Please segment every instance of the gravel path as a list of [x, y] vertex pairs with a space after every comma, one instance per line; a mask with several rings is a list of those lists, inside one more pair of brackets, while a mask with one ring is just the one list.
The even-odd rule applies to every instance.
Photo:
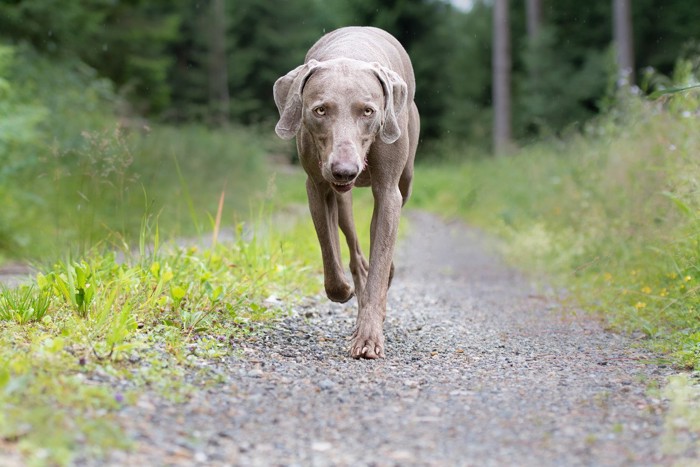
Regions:
[[9, 263], [0, 267], [0, 287], [3, 286], [10, 288], [18, 286], [26, 282], [30, 279], [32, 272], [30, 267], [21, 263]]
[[559, 466], [566, 465], [665, 465], [673, 463], [661, 453], [664, 403], [649, 395], [648, 387], [661, 384], [669, 371], [623, 337], [606, 332], [592, 319], [568, 314], [557, 303], [536, 293], [523, 276], [514, 272], [489, 253], [482, 238], [459, 223], [447, 224], [428, 214], [410, 213], [410, 233], [399, 246], [386, 326], [387, 359], [360, 362], [347, 357], [347, 340], [355, 318], [355, 300], [343, 306], [320, 298], [310, 301], [273, 329], [258, 333], [215, 367], [224, 382], [197, 393], [185, 404], [172, 404], [148, 394], [122, 414], [137, 447], [133, 453], [116, 453], [109, 459], [112, 465], [295, 465], [308, 466], [479, 465]]

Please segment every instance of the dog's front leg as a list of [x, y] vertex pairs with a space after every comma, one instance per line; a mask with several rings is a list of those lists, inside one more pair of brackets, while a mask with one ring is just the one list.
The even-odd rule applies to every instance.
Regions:
[[353, 287], [347, 280], [342, 266], [338, 230], [338, 209], [335, 194], [330, 186], [325, 183], [316, 183], [309, 177], [306, 184], [309, 206], [314, 225], [318, 238], [322, 254], [324, 274], [324, 283], [327, 296], [330, 300], [343, 303], [351, 299], [354, 293]]
[[386, 313], [387, 292], [392, 266], [393, 251], [397, 236], [402, 202], [402, 197], [397, 185], [391, 185], [387, 187], [373, 187], [373, 194], [375, 199], [370, 234], [370, 256], [368, 277], [360, 305], [356, 326], [351, 342], [351, 355], [355, 358], [367, 358], [372, 359], [384, 357], [384, 346], [383, 325]]

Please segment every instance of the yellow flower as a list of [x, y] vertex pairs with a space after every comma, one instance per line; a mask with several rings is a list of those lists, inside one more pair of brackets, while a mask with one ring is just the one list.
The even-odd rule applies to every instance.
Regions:
[[660, 296], [663, 297], [667, 296], [668, 294], [668, 292], [666, 288], [663, 288], [660, 292]]
[[635, 308], [639, 310], [642, 309], [646, 307], [646, 303], [642, 302], [638, 302], [635, 304]]
[[652, 291], [652, 289], [648, 286], [644, 286], [641, 290], [642, 293], [646, 294], [650, 294]]
[[687, 283], [688, 282], [692, 280], [692, 277], [689, 275], [687, 277], [686, 275], [684, 279]]
[[613, 276], [612, 275], [611, 273], [607, 272], [603, 275], [605, 281], [609, 282], [612, 281]]

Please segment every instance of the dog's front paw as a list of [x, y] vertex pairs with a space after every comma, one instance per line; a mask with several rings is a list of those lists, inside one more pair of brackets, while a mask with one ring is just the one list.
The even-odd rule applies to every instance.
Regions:
[[371, 326], [358, 324], [351, 338], [350, 353], [351, 357], [358, 359], [360, 358], [373, 359], [384, 358], [384, 337], [381, 327], [376, 328]]
[[344, 303], [350, 300], [354, 295], [355, 291], [353, 286], [344, 281], [331, 284], [326, 284], [325, 289], [327, 297], [332, 301], [340, 303]]

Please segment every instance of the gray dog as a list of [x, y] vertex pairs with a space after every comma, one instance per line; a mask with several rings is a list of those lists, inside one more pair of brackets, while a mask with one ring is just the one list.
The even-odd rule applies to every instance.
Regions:
[[[419, 134], [419, 113], [414, 102], [415, 80], [409, 56], [399, 42], [386, 31], [368, 27], [347, 27], [326, 34], [307, 53], [305, 63], [277, 80], [274, 86], [274, 98], [281, 117], [275, 131], [283, 139], [297, 138], [297, 149], [301, 163], [308, 176], [306, 186], [310, 210], [322, 251], [325, 289], [329, 299], [344, 303], [357, 294], [359, 310], [350, 348], [351, 357], [375, 359], [384, 356], [383, 322], [385, 318], [387, 293], [393, 274], [392, 258], [402, 207], [410, 196], [415, 155]], [[371, 186], [375, 202], [370, 232], [371, 242], [369, 264], [361, 252], [353, 221], [351, 190], [355, 186]], [[355, 288], [346, 279], [341, 261], [338, 225], [345, 235], [350, 253], [350, 267]]]

